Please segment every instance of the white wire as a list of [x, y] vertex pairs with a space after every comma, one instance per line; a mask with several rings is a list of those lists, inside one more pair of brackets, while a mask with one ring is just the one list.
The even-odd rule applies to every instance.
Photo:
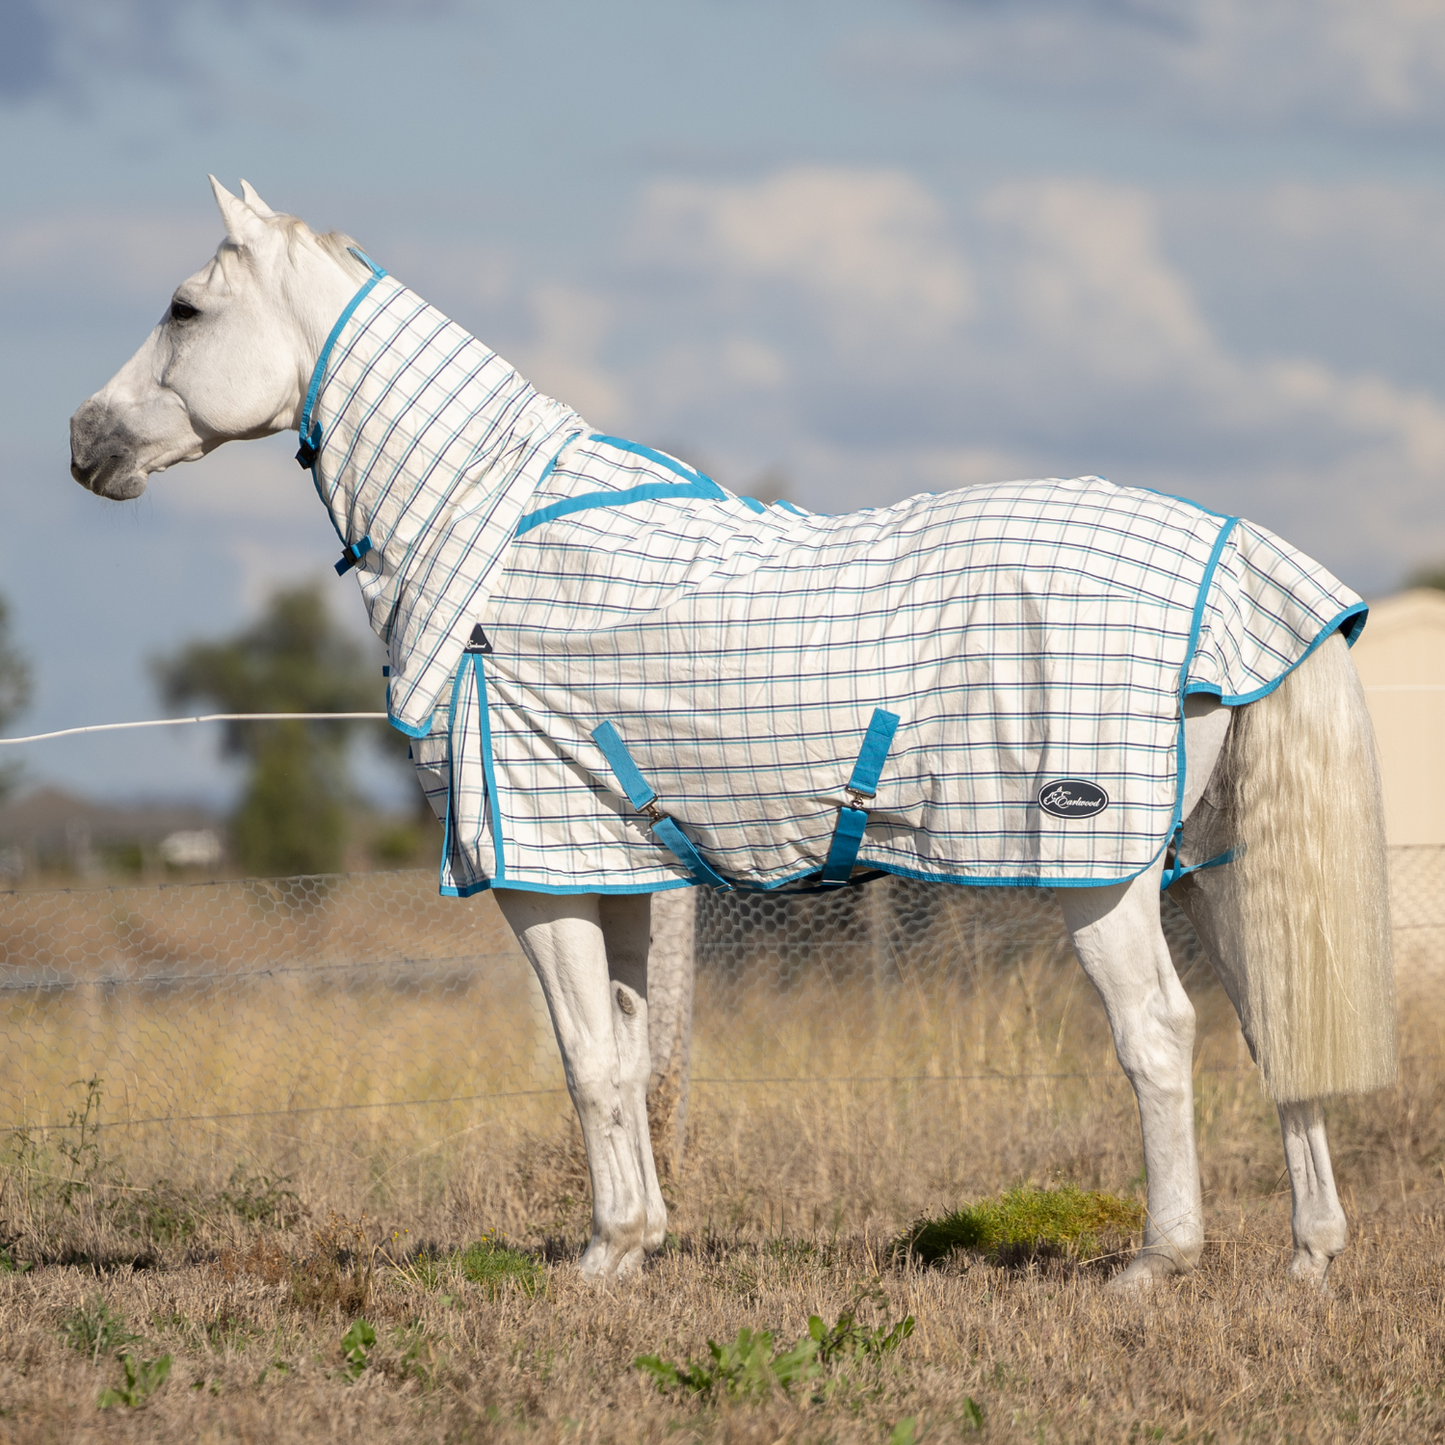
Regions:
[[384, 720], [388, 715], [384, 712], [306, 712], [302, 713], [226, 713], [177, 718], [102, 724], [70, 728], [26, 737], [0, 738], [0, 746], [30, 743], [75, 735], [111, 731], [223, 721], [322, 720]]
[[[177, 718], [102, 724], [70, 728], [26, 737], [0, 738], [0, 746], [24, 744], [90, 733], [224, 721], [323, 720], [385, 720], [388, 715], [382, 712], [309, 713], [226, 713]], [[1445, 684], [1387, 684], [1365, 686], [1365, 692], [1445, 692]]]

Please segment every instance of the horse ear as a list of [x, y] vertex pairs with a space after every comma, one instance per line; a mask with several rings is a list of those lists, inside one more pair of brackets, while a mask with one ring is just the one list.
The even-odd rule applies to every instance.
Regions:
[[243, 178], [241, 182], [242, 198], [258, 216], [269, 218], [275, 215], [274, 211], [265, 203], [248, 181]]
[[233, 195], [212, 175], [209, 179], [230, 240], [240, 248], [259, 239], [266, 229], [264, 220], [244, 201]]

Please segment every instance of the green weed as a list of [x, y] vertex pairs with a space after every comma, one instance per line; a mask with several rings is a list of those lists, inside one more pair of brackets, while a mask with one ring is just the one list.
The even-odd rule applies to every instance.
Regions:
[[12, 1253], [13, 1245], [5, 1248], [0, 1248], [0, 1274], [11, 1273], [22, 1274], [27, 1272], [33, 1268], [33, 1262], [17, 1260]]
[[660, 1389], [681, 1388], [703, 1396], [722, 1395], [732, 1398], [758, 1398], [776, 1386], [787, 1392], [795, 1384], [814, 1379], [828, 1366], [847, 1366], [863, 1360], [876, 1361], [896, 1351], [915, 1329], [911, 1314], [890, 1324], [870, 1328], [857, 1322], [857, 1312], [861, 1302], [887, 1303], [882, 1291], [876, 1289], [858, 1297], [830, 1328], [817, 1314], [809, 1317], [808, 1332], [786, 1350], [775, 1350], [773, 1332], [740, 1329], [734, 1341], [722, 1345], [708, 1339], [709, 1358], [680, 1365], [655, 1355], [637, 1357], [633, 1366], [652, 1376]]
[[495, 1230], [489, 1230], [482, 1238], [453, 1257], [457, 1271], [470, 1282], [481, 1287], [489, 1298], [496, 1298], [505, 1288], [514, 1287], [530, 1298], [534, 1297], [545, 1287], [546, 1269], [529, 1255], [508, 1245], [504, 1235]]
[[1082, 1191], [1069, 1184], [1056, 1189], [1017, 1188], [935, 1219], [919, 1219], [895, 1244], [896, 1253], [932, 1264], [958, 1250], [974, 1250], [997, 1262], [1014, 1263], [1053, 1251], [1081, 1259], [1107, 1252], [1144, 1226], [1144, 1209], [1140, 1203], [1102, 1191]]
[[220, 1200], [233, 1214], [249, 1225], [288, 1228], [299, 1222], [306, 1212], [297, 1193], [288, 1187], [293, 1182], [291, 1175], [275, 1177], [263, 1174], [257, 1177], [248, 1177], [244, 1164], [238, 1164], [233, 1171], [225, 1189], [221, 1191]]
[[118, 1313], [112, 1313], [109, 1306], [99, 1298], [82, 1305], [65, 1317], [60, 1326], [60, 1336], [72, 1349], [90, 1355], [94, 1362], [103, 1354], [109, 1354], [143, 1338], [130, 1332], [123, 1317]]
[[168, 1353], [153, 1361], [139, 1360], [127, 1352], [122, 1358], [124, 1381], [121, 1386], [104, 1390], [97, 1400], [97, 1408], [105, 1409], [120, 1405], [132, 1408], [139, 1406], [162, 1385], [168, 1376], [172, 1365], [172, 1356]]
[[703, 1396], [716, 1394], [734, 1398], [756, 1398], [770, 1392], [774, 1384], [786, 1391], [794, 1384], [817, 1376], [821, 1368], [817, 1361], [818, 1341], [806, 1335], [786, 1351], [774, 1351], [774, 1335], [768, 1330], [753, 1331], [743, 1326], [732, 1343], [720, 1344], [708, 1339], [709, 1359], [676, 1364], [655, 1355], [637, 1357], [633, 1365], [653, 1377], [660, 1389], [681, 1388]]
[[342, 1338], [341, 1347], [345, 1364], [345, 1373], [350, 1380], [356, 1381], [368, 1366], [370, 1350], [375, 1346], [377, 1337], [374, 1327], [364, 1319], [357, 1319]]
[[436, 1385], [439, 1363], [432, 1333], [419, 1323], [415, 1323], [408, 1327], [400, 1327], [394, 1330], [392, 1335], [393, 1343], [400, 1352], [399, 1371], [403, 1376], [409, 1376], [418, 1380], [425, 1388]]
[[872, 1289], [859, 1293], [830, 1329], [817, 1314], [809, 1316], [809, 1336], [817, 1345], [817, 1357], [821, 1365], [865, 1359], [877, 1360], [894, 1351], [912, 1334], [915, 1324], [913, 1316], [904, 1316], [892, 1324], [869, 1327], [858, 1322], [857, 1313], [865, 1301], [880, 1309], [887, 1308], [888, 1300], [884, 1291], [875, 1285]]

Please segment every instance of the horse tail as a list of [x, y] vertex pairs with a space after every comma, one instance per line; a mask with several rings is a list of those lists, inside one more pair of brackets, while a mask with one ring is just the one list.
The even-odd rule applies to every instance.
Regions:
[[1236, 955], [1243, 965], [1243, 999], [1257, 1062], [1271, 1097], [1282, 1103], [1384, 1088], [1396, 1079], [1394, 982], [1382, 789], [1372, 727], [1359, 678], [1339, 633], [1326, 640], [1269, 695], [1236, 711], [1226, 745], [1221, 793], [1236, 858], [1222, 873], [1231, 875]]

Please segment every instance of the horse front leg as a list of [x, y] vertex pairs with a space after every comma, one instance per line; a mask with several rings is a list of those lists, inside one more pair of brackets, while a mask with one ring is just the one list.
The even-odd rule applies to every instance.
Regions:
[[667, 1214], [658, 1181], [648, 1122], [647, 1093], [651, 1078], [650, 1019], [648, 985], [652, 894], [602, 896], [599, 900], [599, 916], [606, 946], [618, 1057], [623, 1119], [642, 1176], [646, 1213], [642, 1244], [647, 1253], [660, 1249], [666, 1238]]
[[[650, 1194], [661, 1208], [646, 1126], [645, 1091], [648, 1072], [645, 1002], [631, 984], [612, 981], [598, 896], [564, 896], [498, 889], [495, 898], [537, 973], [548, 1007], [563, 1062], [567, 1086], [579, 1118], [587, 1156], [593, 1201], [591, 1238], [580, 1265], [585, 1279], [608, 1279], [640, 1268], [649, 1235], [666, 1225], [651, 1218]], [[638, 1097], [642, 1098], [640, 1136], [637, 1124]], [[646, 927], [642, 932], [645, 970]]]
[[1199, 1259], [1204, 1241], [1201, 1191], [1194, 1131], [1192, 1060], [1195, 1014], [1178, 978], [1159, 921], [1160, 863], [1130, 882], [1103, 888], [1058, 890], [1077, 956], [1104, 1003], [1118, 1058], [1137, 1095], [1147, 1180], [1147, 1218], [1142, 1247], [1125, 1271], [1112, 1282], [1115, 1290], [1130, 1291], [1191, 1268]]

